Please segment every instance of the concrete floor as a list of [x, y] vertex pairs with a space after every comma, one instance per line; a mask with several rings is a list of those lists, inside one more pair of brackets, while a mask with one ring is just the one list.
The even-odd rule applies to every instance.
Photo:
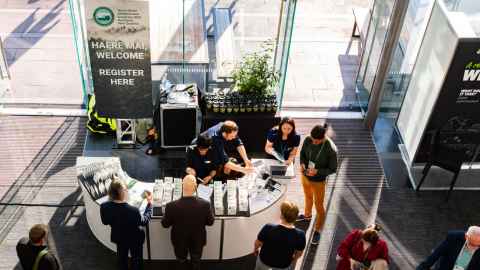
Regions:
[[71, 22], [68, 12], [68, 5], [66, 0], [9, 0], [0, 2], [0, 17], [3, 21], [0, 25], [0, 35], [3, 40], [11, 77], [11, 90], [2, 97], [2, 103], [21, 107], [31, 103], [66, 105], [77, 107], [83, 102], [79, 67], [76, 60]]

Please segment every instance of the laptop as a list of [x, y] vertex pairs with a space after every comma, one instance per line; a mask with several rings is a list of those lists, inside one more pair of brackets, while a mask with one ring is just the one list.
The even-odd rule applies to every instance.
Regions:
[[287, 170], [287, 166], [283, 165], [271, 165], [270, 168], [270, 172], [272, 176], [272, 177], [281, 176], [285, 176]]

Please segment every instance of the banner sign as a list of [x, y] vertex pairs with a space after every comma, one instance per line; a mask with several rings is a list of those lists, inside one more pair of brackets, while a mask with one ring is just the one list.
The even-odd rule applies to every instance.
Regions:
[[153, 108], [152, 101], [152, 91], [149, 28], [149, 2], [134, 0], [86, 0], [86, 19], [89, 53], [94, 90], [96, 97], [96, 108], [99, 115], [105, 117], [130, 119], [151, 117]]
[[[428, 156], [428, 151], [433, 133], [440, 130], [447, 134], [451, 134], [452, 139], [444, 136], [443, 141], [453, 147], [474, 148], [476, 144], [480, 143], [480, 42], [478, 40], [466, 40], [460, 39], [440, 93], [428, 123], [426, 131], [416, 155], [415, 162], [425, 162]], [[475, 151], [470, 149], [469, 152]]]

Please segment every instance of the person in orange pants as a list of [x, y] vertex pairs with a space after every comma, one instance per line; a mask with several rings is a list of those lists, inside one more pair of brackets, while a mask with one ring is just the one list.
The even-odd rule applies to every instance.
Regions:
[[317, 213], [317, 217], [314, 228], [314, 232], [311, 243], [315, 245], [318, 244], [320, 237], [320, 232], [323, 227], [325, 219], [325, 209], [323, 205], [325, 192], [326, 182], [328, 175], [335, 173], [337, 168], [337, 148], [331, 139], [326, 136], [328, 126], [326, 123], [322, 125], [317, 125], [313, 127], [308, 137], [304, 141], [300, 152], [301, 178], [305, 199], [305, 213], [299, 216], [299, 220], [311, 220], [312, 214], [312, 208], [314, 204]]

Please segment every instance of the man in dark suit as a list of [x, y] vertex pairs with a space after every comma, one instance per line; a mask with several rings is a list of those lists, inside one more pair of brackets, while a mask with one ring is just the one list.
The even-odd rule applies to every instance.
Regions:
[[435, 270], [476, 270], [480, 269], [480, 226], [471, 226], [467, 232], [463, 231], [452, 231], [448, 232], [447, 238], [435, 249], [431, 255], [416, 268], [418, 270], [428, 270], [438, 261]]
[[179, 264], [179, 269], [186, 269], [187, 265], [187, 256], [189, 253], [193, 269], [197, 270], [200, 266], [200, 260], [203, 249], [206, 243], [206, 231], [205, 226], [211, 226], [214, 222], [214, 216], [209, 202], [194, 196], [197, 187], [195, 177], [191, 175], [187, 175], [183, 180], [183, 197], [180, 199], [167, 204], [162, 222], [163, 227], [167, 228], [171, 226], [171, 240], [174, 247], [174, 252]]
[[130, 253], [132, 260], [132, 269], [137, 270], [143, 269], [143, 245], [145, 238], [145, 233], [139, 226], [146, 226], [151, 219], [152, 213], [152, 197], [151, 193], [147, 193], [147, 206], [142, 216], [137, 208], [127, 203], [128, 190], [126, 184], [122, 181], [118, 179], [114, 179], [111, 184], [109, 190], [110, 201], [101, 204], [100, 211], [101, 218], [103, 225], [111, 225], [111, 241], [117, 245], [117, 254], [118, 266], [120, 270], [128, 270], [128, 254]]

